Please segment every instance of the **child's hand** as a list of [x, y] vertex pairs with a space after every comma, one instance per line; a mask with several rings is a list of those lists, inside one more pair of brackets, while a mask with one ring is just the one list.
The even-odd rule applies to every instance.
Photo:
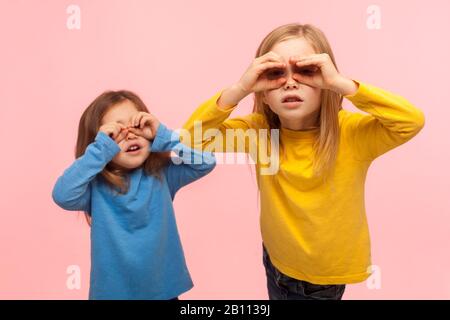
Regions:
[[274, 78], [267, 77], [265, 73], [271, 69], [283, 69], [287, 66], [285, 64], [277, 54], [273, 52], [268, 52], [268, 53], [255, 59], [238, 82], [238, 85], [248, 94], [252, 92], [258, 92], [272, 89], [276, 89], [280, 87], [288, 80], [284, 77]]
[[159, 120], [156, 117], [149, 113], [144, 112], [140, 112], [135, 116], [133, 117], [129, 125], [128, 130], [133, 133], [140, 136], [144, 137], [148, 140], [152, 140], [155, 138], [158, 128], [160, 124]]
[[119, 123], [115, 122], [111, 122], [103, 125], [99, 128], [99, 132], [103, 132], [112, 138], [117, 144], [121, 142], [126, 137], [128, 133], [128, 129], [123, 125]]
[[268, 52], [268, 53], [255, 59], [245, 72], [239, 81], [230, 87], [223, 91], [218, 101], [217, 102], [219, 107], [226, 109], [237, 104], [250, 93], [279, 88], [288, 80], [284, 77], [272, 78], [267, 76], [267, 72], [271, 69], [275, 71], [286, 67], [286, 65], [276, 53], [272, 52]]
[[289, 63], [295, 65], [296, 69], [293, 78], [297, 81], [313, 87], [332, 90], [344, 95], [353, 93], [356, 91], [357, 87], [355, 83], [341, 75], [337, 70], [328, 54], [323, 53], [321, 54], [317, 54], [301, 57], [291, 57]]

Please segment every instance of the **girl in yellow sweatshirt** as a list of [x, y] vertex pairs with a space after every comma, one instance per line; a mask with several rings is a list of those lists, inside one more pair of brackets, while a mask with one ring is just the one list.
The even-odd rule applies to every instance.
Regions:
[[[269, 299], [341, 299], [347, 284], [364, 281], [370, 274], [371, 259], [369, 234], [364, 203], [364, 187], [366, 175], [371, 162], [380, 155], [408, 141], [424, 127], [424, 114], [404, 98], [365, 83], [347, 78], [338, 72], [330, 45], [322, 32], [312, 25], [289, 24], [277, 28], [268, 34], [258, 48], [255, 59], [238, 82], [214, 95], [197, 109], [184, 126], [195, 139], [188, 143], [217, 152], [248, 152], [256, 164], [257, 179], [260, 192], [261, 228], [263, 243], [263, 259], [266, 270]], [[242, 99], [251, 93], [255, 94], [253, 114], [228, 120], [231, 113]], [[272, 173], [262, 172], [268, 165], [263, 156], [266, 149], [278, 157], [278, 169]], [[353, 113], [342, 108], [343, 96], [367, 114]], [[230, 130], [245, 132], [249, 130], [263, 130], [268, 134], [229, 134]], [[203, 136], [194, 133], [199, 122], [203, 131], [210, 131]], [[269, 143], [262, 137], [268, 137]]]

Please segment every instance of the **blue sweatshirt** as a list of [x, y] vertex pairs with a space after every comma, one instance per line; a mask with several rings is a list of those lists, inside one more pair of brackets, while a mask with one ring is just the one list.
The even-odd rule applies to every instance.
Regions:
[[215, 157], [210, 153], [202, 153], [186, 146], [180, 142], [179, 135], [160, 124], [151, 148], [151, 152], [173, 151], [178, 155], [162, 170], [162, 180], [144, 173], [142, 167], [135, 169], [129, 173], [130, 182], [127, 194], [119, 194], [111, 189], [98, 175], [120, 150], [118, 144], [102, 131], [98, 133], [94, 142], [87, 147], [84, 155], [80, 157], [58, 178], [52, 193], [53, 199], [62, 209], [89, 212], [92, 218], [91, 235], [91, 270], [89, 299], [171, 299], [191, 289], [193, 285], [186, 263], [176, 224], [172, 202], [177, 191], [182, 187], [208, 174], [215, 167]]

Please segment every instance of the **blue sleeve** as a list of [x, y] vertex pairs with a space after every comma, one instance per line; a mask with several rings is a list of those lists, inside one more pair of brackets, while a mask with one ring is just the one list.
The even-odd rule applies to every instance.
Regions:
[[73, 164], [64, 171], [63, 175], [58, 178], [52, 192], [52, 196], [55, 203], [62, 208], [66, 210], [77, 211], [85, 211], [90, 213], [90, 197], [91, 199], [90, 183], [104, 168], [114, 157], [121, 150], [116, 142], [103, 132], [99, 132], [94, 140], [86, 149], [84, 155], [75, 160]]
[[151, 152], [160, 152], [173, 151], [177, 156], [172, 158], [166, 169], [166, 177], [172, 197], [173, 198], [176, 192], [182, 187], [204, 176], [213, 170], [216, 164], [215, 156], [209, 152], [201, 152], [187, 146], [180, 142], [179, 134], [169, 129], [160, 123], [155, 138], [151, 147]]

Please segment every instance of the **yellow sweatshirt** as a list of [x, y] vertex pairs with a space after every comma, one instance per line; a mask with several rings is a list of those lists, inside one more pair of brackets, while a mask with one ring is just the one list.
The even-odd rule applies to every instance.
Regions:
[[[320, 129], [294, 131], [282, 128], [279, 133], [284, 152], [280, 152], [279, 169], [275, 174], [260, 174], [261, 166], [256, 160], [257, 180], [260, 191], [261, 225], [262, 238], [274, 266], [283, 273], [293, 278], [317, 284], [346, 284], [364, 281], [371, 273], [368, 269], [371, 264], [370, 241], [364, 202], [364, 188], [367, 171], [372, 161], [382, 154], [406, 142], [418, 133], [424, 125], [424, 114], [405, 99], [376, 87], [357, 81], [359, 88], [354, 95], [346, 96], [356, 107], [369, 114], [353, 113], [343, 109], [338, 112], [340, 135], [336, 165], [326, 181], [312, 175], [313, 143]], [[220, 143], [215, 143], [218, 138], [211, 131], [204, 137], [200, 137], [202, 146], [216, 152], [231, 151], [249, 151], [252, 146], [259, 148], [261, 138], [255, 137], [247, 139], [233, 138], [226, 139], [226, 129], [247, 129], [264, 127], [265, 121], [262, 115], [257, 113], [231, 119], [227, 119], [235, 107], [225, 110], [217, 106], [221, 91], [199, 106], [184, 126], [190, 133], [194, 135], [194, 121], [202, 121], [203, 134], [210, 129], [218, 129], [215, 133], [221, 133]], [[234, 140], [234, 150], [225, 150], [226, 145], [230, 146], [231, 140]], [[197, 148], [199, 142], [197, 132]]]

